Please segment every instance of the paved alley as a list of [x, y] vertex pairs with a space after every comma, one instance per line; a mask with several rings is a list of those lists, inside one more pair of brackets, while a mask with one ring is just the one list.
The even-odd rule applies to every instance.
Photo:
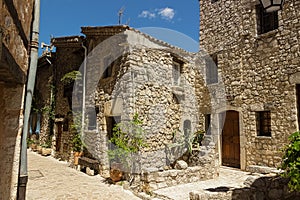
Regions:
[[[27, 187], [27, 199], [30, 200], [82, 200], [131, 200], [138, 200], [139, 198], [129, 191], [125, 190], [120, 186], [106, 183], [104, 178], [98, 175], [94, 176], [90, 176], [82, 172], [77, 171], [69, 166], [68, 162], [62, 162], [57, 160], [52, 157], [44, 157], [32, 151], [28, 151], [29, 179]], [[236, 169], [225, 167], [221, 167], [219, 177], [209, 180], [179, 185], [160, 189], [153, 191], [153, 196], [151, 197], [143, 195], [145, 199], [149, 199], [156, 197], [155, 199], [182, 200], [189, 200], [189, 192], [198, 192], [202, 193], [206, 190], [217, 188], [241, 188], [245, 187], [244, 182], [248, 177], [257, 178], [261, 176], [257, 174], [253, 174]]]
[[28, 151], [28, 168], [29, 179], [27, 187], [27, 192], [26, 196], [28, 200], [76, 200], [86, 200], [84, 199], [93, 200], [135, 200], [139, 199], [129, 191], [125, 190], [120, 186], [112, 185], [105, 183], [105, 179], [101, 178], [99, 175], [95, 176], [90, 176], [69, 167], [67, 162], [61, 162], [51, 157], [44, 157], [34, 152]]

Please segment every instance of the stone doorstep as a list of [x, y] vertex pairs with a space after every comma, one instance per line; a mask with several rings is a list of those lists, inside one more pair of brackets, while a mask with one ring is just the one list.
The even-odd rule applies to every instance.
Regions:
[[248, 171], [253, 173], [268, 174], [279, 174], [281, 171], [275, 168], [268, 167], [255, 165], [250, 165], [248, 166], [246, 171]]

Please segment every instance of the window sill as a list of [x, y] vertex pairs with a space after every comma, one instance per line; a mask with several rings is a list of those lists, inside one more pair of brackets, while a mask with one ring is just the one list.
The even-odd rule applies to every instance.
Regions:
[[272, 139], [272, 136], [256, 136], [256, 139], [263, 140], [268, 140]]
[[214, 82], [216, 83], [207, 83], [205, 84], [209, 87], [210, 86], [214, 86], [219, 85], [219, 82]]
[[178, 85], [174, 85], [173, 87], [172, 85], [172, 90], [173, 94], [177, 95], [182, 96], [184, 95], [184, 91], [183, 87]]
[[279, 30], [278, 32], [278, 29], [276, 29], [262, 34], [256, 35], [256, 39], [261, 39], [273, 37], [277, 34], [278, 34]]

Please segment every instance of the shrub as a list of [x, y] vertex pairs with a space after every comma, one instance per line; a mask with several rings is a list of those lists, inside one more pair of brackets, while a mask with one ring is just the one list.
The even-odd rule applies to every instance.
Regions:
[[284, 177], [289, 178], [289, 182], [288, 185], [290, 190], [293, 191], [300, 191], [300, 133], [299, 131], [294, 133], [289, 137], [290, 142], [286, 147], [284, 151], [285, 152], [283, 158], [282, 163], [280, 168], [286, 171], [281, 175]]
[[123, 167], [128, 167], [129, 164], [127, 159], [133, 154], [138, 153], [141, 149], [141, 148], [146, 146], [147, 145], [145, 141], [144, 135], [144, 131], [141, 127], [142, 123], [138, 117], [138, 114], [135, 114], [132, 121], [126, 122], [117, 123], [113, 129], [113, 133], [112, 137], [109, 142], [114, 145], [112, 149], [108, 151], [108, 155], [111, 161], [120, 162], [125, 166]]

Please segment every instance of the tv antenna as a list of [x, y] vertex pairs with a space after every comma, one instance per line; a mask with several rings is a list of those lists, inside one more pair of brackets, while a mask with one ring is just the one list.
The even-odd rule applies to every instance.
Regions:
[[118, 24], [119, 22], [119, 26], [122, 22], [122, 18], [124, 14], [124, 10], [125, 10], [124, 6], [119, 10], [118, 14], [119, 18]]

